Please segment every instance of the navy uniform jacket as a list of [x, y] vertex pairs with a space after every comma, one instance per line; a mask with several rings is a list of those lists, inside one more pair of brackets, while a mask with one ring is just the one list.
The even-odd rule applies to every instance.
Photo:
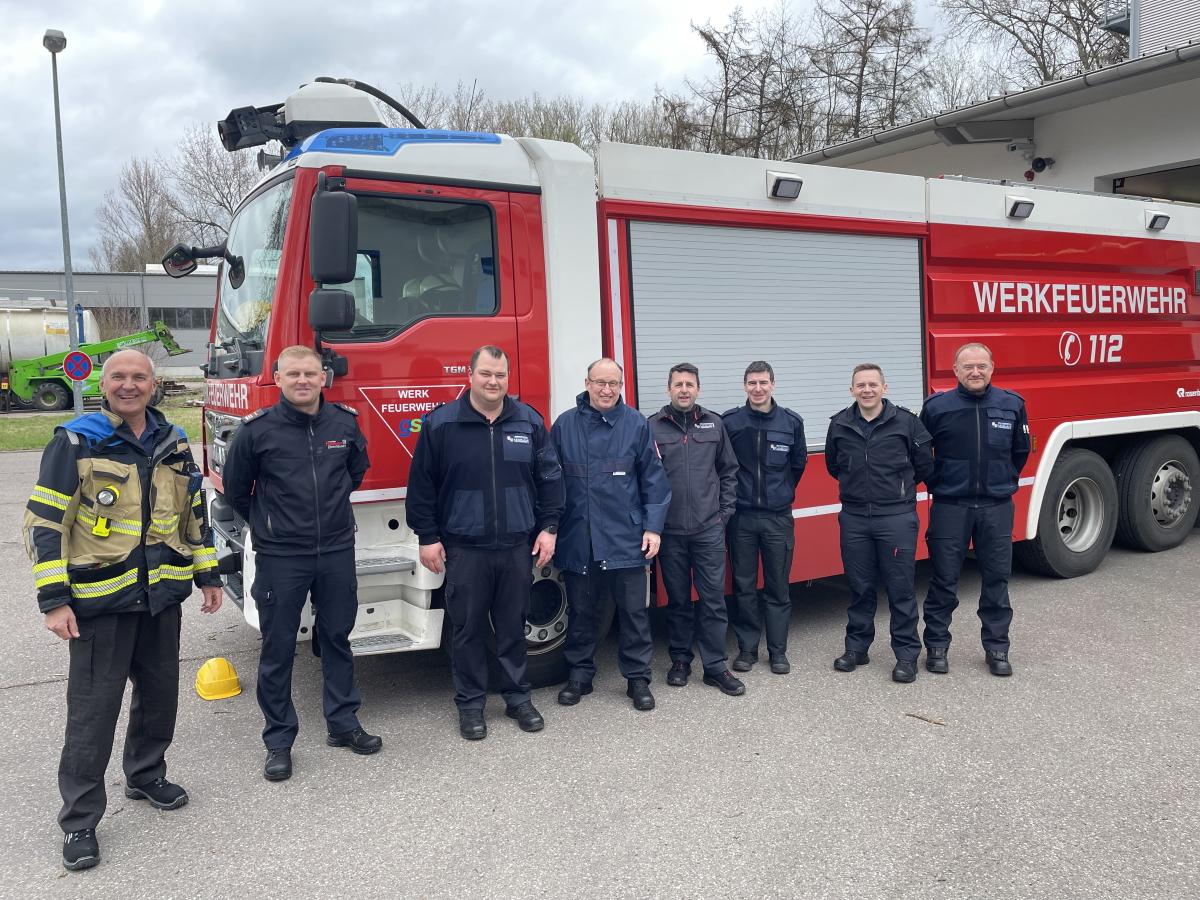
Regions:
[[558, 416], [550, 435], [561, 459], [566, 486], [566, 509], [556, 544], [555, 566], [566, 571], [585, 574], [591, 558], [607, 569], [631, 568], [648, 564], [641, 546], [645, 530], [662, 534], [672, 493], [646, 418], [620, 400], [612, 409], [602, 412], [592, 407], [586, 391], [577, 396], [577, 407]]
[[884, 398], [883, 407], [867, 438], [856, 403], [832, 416], [826, 439], [824, 456], [827, 470], [839, 483], [839, 496], [843, 511], [853, 515], [876, 516], [896, 515], [916, 509], [916, 484], [929, 478], [934, 471], [931, 437], [916, 415]]
[[990, 385], [982, 394], [973, 394], [960, 385], [954, 390], [936, 393], [925, 400], [920, 419], [933, 438], [935, 469], [933, 477], [926, 482], [934, 496], [934, 501], [981, 507], [1005, 502], [1017, 491], [1019, 476], [1030, 453], [1031, 445], [1024, 401], [1017, 393]]
[[737, 513], [753, 517], [770, 517], [790, 514], [797, 486], [807, 463], [807, 451], [802, 417], [772, 401], [771, 411], [764, 413], [756, 412], [747, 400], [745, 405], [727, 411], [722, 417], [739, 463], [737, 497]]
[[471, 405], [468, 392], [458, 399], [427, 414], [414, 453], [406, 496], [406, 517], [409, 527], [418, 535], [419, 543], [485, 549], [505, 549], [529, 542], [533, 533], [559, 523], [563, 508], [563, 481], [558, 459], [540, 414], [533, 408], [508, 396], [499, 415], [492, 423]]
[[245, 417], [235, 433], [222, 474], [224, 494], [231, 505], [252, 526], [255, 551], [270, 555], [291, 556], [330, 553], [354, 547], [355, 524], [349, 495], [360, 486], [369, 465], [365, 438], [357, 425], [357, 414], [348, 407], [322, 399], [316, 415], [302, 413], [281, 396], [276, 405]]

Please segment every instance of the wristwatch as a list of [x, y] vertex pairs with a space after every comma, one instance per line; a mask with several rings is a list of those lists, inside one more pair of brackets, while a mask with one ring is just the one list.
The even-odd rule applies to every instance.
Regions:
[[558, 531], [558, 525], [549, 525], [543, 530], [547, 533], [552, 535], [556, 535]]

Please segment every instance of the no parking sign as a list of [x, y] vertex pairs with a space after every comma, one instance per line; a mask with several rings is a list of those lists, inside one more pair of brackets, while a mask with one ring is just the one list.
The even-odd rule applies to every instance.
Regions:
[[80, 351], [73, 351], [64, 358], [63, 369], [69, 378], [75, 381], [84, 381], [91, 375], [93, 367], [92, 360], [87, 354]]

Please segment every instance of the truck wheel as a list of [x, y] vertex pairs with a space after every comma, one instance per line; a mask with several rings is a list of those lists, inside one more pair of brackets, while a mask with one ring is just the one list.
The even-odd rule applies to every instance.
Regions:
[[53, 411], [67, 408], [70, 404], [70, 396], [64, 387], [55, 382], [43, 382], [34, 389], [32, 400], [35, 408], [42, 411]]
[[[550, 565], [534, 570], [531, 590], [530, 610], [526, 623], [527, 659], [526, 678], [535, 689], [563, 683], [567, 679], [568, 669], [563, 653], [568, 619], [565, 580], [563, 573]], [[489, 690], [498, 691], [501, 687], [501, 673], [496, 651], [495, 632], [489, 628], [486, 641], [489, 676]], [[602, 641], [611, 628], [615, 613], [615, 605], [605, 590], [599, 614], [598, 635]]]
[[1190, 442], [1177, 435], [1164, 435], [1134, 442], [1122, 450], [1114, 464], [1119, 500], [1117, 538], [1127, 547], [1156, 553], [1181, 545], [1195, 524], [1200, 504], [1195, 492], [1200, 486], [1200, 461]]
[[1034, 572], [1052, 577], [1071, 578], [1090, 573], [1098, 567], [1111, 546], [1117, 526], [1117, 487], [1112, 471], [1102, 457], [1086, 449], [1069, 449], [1064, 452], [1055, 463], [1043, 496], [1036, 538], [1015, 544], [1015, 552], [1021, 563]]

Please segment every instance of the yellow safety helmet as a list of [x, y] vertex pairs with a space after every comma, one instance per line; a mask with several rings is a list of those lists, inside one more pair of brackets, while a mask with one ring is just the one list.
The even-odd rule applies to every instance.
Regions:
[[213, 700], [229, 698], [241, 694], [241, 685], [237, 674], [231, 663], [225, 658], [218, 657], [207, 660], [200, 668], [196, 676], [195, 687], [197, 693], [203, 700]]

